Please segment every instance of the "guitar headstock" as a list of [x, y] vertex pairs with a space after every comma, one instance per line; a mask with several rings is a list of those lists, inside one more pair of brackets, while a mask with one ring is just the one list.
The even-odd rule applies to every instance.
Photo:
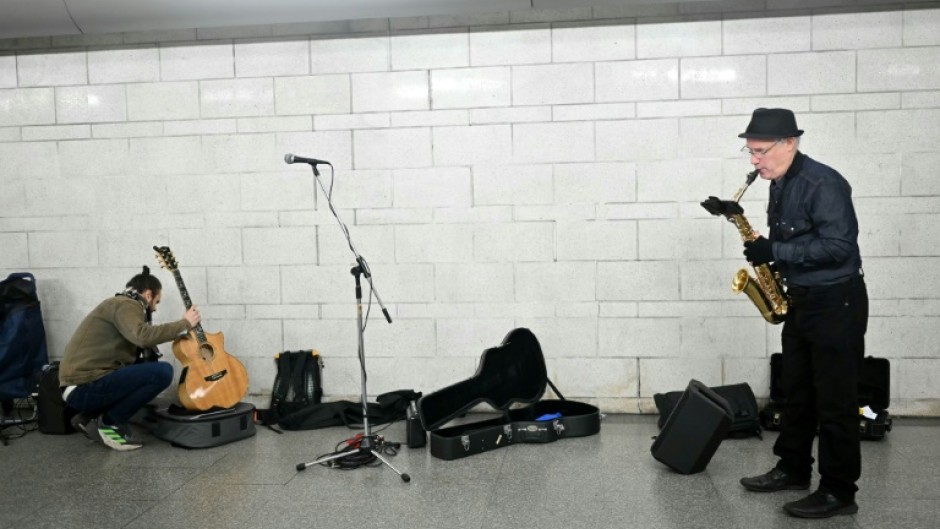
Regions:
[[156, 258], [162, 267], [171, 272], [178, 270], [178, 264], [172, 252], [169, 247], [165, 246], [160, 247], [154, 246], [153, 248], [156, 253]]

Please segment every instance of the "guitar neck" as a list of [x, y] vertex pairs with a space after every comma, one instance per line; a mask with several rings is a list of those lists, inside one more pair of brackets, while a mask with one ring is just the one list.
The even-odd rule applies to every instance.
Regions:
[[[180, 271], [178, 269], [173, 271], [174, 278], [182, 298], [187, 311], [191, 308], [193, 304], [187, 289], [181, 275]], [[204, 331], [200, 322], [193, 329], [199, 342], [203, 344], [207, 343]]]

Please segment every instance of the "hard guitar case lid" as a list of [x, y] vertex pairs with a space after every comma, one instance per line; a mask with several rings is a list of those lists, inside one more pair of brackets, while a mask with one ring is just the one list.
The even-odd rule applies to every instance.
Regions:
[[420, 399], [418, 405], [419, 415], [426, 430], [435, 430], [482, 402], [486, 402], [498, 410], [506, 410], [514, 403], [532, 404], [540, 400], [546, 390], [547, 371], [540, 344], [532, 332], [525, 328], [518, 328], [509, 332], [499, 346], [485, 350], [475, 374], [470, 378], [426, 395]]

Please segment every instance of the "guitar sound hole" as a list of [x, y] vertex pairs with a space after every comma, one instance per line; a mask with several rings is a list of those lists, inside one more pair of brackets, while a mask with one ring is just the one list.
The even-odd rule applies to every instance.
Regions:
[[203, 361], [211, 361], [214, 355], [214, 352], [211, 346], [205, 344], [200, 347], [200, 356]]

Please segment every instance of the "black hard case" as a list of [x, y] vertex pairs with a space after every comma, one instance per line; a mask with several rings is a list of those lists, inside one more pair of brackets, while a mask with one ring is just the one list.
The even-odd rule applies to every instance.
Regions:
[[[863, 440], [881, 440], [891, 428], [893, 420], [887, 410], [890, 403], [890, 363], [888, 359], [868, 356], [863, 359], [858, 384], [858, 398], [860, 407], [868, 406], [878, 415], [874, 420], [859, 415], [859, 428]], [[786, 396], [782, 386], [782, 353], [773, 353], [770, 359], [771, 373], [770, 400], [761, 412], [761, 423], [765, 430], [779, 431], [782, 427], [784, 406], [786, 402]]]
[[675, 408], [669, 416], [651, 448], [651, 452], [654, 458], [680, 473], [691, 474], [703, 471], [730, 429], [733, 418], [733, 410], [725, 399], [697, 380], [691, 380]]
[[[418, 401], [419, 416], [425, 429], [429, 431], [431, 455], [441, 459], [453, 460], [517, 443], [547, 443], [561, 438], [593, 435], [600, 430], [600, 413], [597, 407], [584, 403], [566, 400], [548, 379], [543, 355], [537, 339], [529, 329], [519, 328], [510, 332], [498, 347], [488, 349], [483, 352], [479, 366], [473, 377], [424, 396]], [[451, 426], [445, 426], [481, 402], [485, 402], [500, 412], [502, 416], [493, 419]], [[547, 383], [561, 399], [555, 400], [540, 400], [546, 389]], [[537, 421], [538, 416], [560, 412], [561, 418]], [[513, 404], [523, 404], [528, 406], [510, 409]]]
[[863, 407], [867, 405], [877, 414], [873, 420], [860, 415], [859, 422], [860, 432], [862, 440], [876, 440], [883, 439], [887, 432], [891, 430], [893, 421], [887, 409], [890, 403], [890, 361], [884, 358], [866, 357], [863, 361], [862, 368], [859, 378], [858, 391], [859, 405]]
[[208, 448], [222, 445], [250, 437], [256, 433], [253, 417], [255, 408], [251, 403], [240, 402], [233, 407], [196, 413], [180, 409], [161, 399], [157, 399], [143, 408], [136, 418], [136, 422], [150, 431], [151, 435], [168, 442], [175, 446], [186, 448]]

